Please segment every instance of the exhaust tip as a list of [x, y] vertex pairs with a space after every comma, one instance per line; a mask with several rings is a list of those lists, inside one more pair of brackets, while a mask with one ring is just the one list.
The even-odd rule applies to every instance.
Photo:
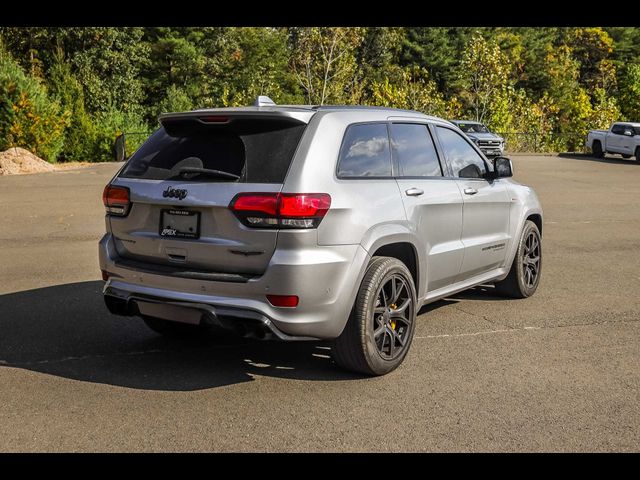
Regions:
[[132, 310], [130, 303], [126, 300], [121, 298], [115, 297], [108, 295], [104, 295], [104, 301], [106, 306], [110, 313], [121, 316], [134, 316], [135, 314]]

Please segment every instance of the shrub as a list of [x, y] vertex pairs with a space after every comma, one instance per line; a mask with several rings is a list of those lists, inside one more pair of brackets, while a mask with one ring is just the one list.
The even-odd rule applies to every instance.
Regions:
[[134, 113], [126, 113], [119, 110], [111, 105], [104, 113], [97, 116], [94, 120], [96, 127], [95, 157], [97, 161], [112, 161], [115, 157], [114, 147], [116, 138], [124, 133], [129, 134], [125, 137], [127, 155], [131, 155], [151, 133], [152, 129], [143, 121], [142, 117]]
[[172, 85], [167, 88], [164, 99], [159, 103], [158, 108], [157, 115], [162, 113], [188, 111], [194, 108], [193, 103], [191, 99], [185, 90], [174, 85]]
[[383, 81], [374, 81], [371, 86], [371, 103], [377, 105], [416, 110], [427, 114], [451, 118], [457, 117], [459, 110], [457, 99], [445, 100], [442, 94], [438, 92], [436, 85], [425, 69], [415, 68], [406, 68], [402, 69], [391, 67], [388, 71]]
[[69, 121], [65, 129], [65, 140], [63, 148], [58, 157], [58, 161], [96, 161], [96, 148], [97, 130], [85, 109], [83, 88], [80, 83], [72, 73], [68, 63], [64, 62], [59, 54], [58, 59], [49, 72], [49, 84], [51, 95], [55, 97], [69, 116]]
[[37, 79], [27, 75], [17, 63], [0, 49], [0, 151], [14, 146], [26, 148], [46, 160], [53, 163], [62, 149], [64, 142], [64, 132], [68, 123], [69, 115], [61, 107], [59, 103], [49, 97], [45, 88]]

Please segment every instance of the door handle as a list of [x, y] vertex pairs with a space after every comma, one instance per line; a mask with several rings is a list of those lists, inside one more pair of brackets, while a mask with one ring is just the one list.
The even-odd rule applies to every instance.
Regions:
[[465, 194], [468, 195], [474, 195], [478, 193], [478, 190], [474, 188], [465, 188], [464, 191]]
[[419, 196], [423, 194], [424, 194], [424, 190], [420, 189], [414, 187], [406, 190], [405, 192], [407, 196]]

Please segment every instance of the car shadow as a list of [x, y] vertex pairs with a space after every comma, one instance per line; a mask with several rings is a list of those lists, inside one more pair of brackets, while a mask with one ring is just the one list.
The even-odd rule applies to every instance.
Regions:
[[629, 164], [635, 162], [634, 158], [624, 159], [619, 156], [606, 156], [602, 158], [597, 158], [592, 156], [588, 154], [572, 153], [559, 153], [558, 156], [564, 158], [578, 160], [590, 161], [594, 162], [612, 164]]
[[496, 301], [508, 301], [513, 299], [509, 297], [497, 294], [493, 285], [480, 285], [458, 293], [448, 300], [454, 300], [458, 301], [463, 300]]
[[[102, 281], [90, 281], [48, 287], [0, 295], [0, 367], [20, 368], [76, 380], [107, 384], [137, 389], [173, 391], [192, 391], [219, 387], [252, 381], [256, 375], [308, 381], [334, 381], [364, 379], [368, 377], [341, 370], [331, 362], [329, 342], [298, 342], [254, 341], [221, 332], [209, 332], [198, 338], [186, 340], [170, 340], [155, 334], [138, 317], [121, 317], [110, 314], [102, 302]], [[418, 316], [465, 299], [484, 300], [505, 300], [492, 294], [492, 287], [481, 286], [421, 307]]]
[[212, 388], [252, 381], [255, 375], [312, 381], [333, 381], [367, 378], [341, 370], [332, 364], [329, 354], [330, 350], [326, 342], [296, 342], [292, 343], [251, 341], [224, 334], [206, 334], [194, 340], [168, 340], [151, 331], [136, 317], [119, 317], [110, 314], [104, 305], [101, 292], [103, 281], [92, 281], [47, 287], [15, 293], [0, 295], [0, 367], [20, 368], [77, 380], [116, 385], [130, 388], [173, 391], [188, 391]]

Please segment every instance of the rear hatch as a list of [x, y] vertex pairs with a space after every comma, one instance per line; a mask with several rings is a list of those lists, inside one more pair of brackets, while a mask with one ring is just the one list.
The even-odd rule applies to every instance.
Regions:
[[243, 225], [228, 207], [237, 194], [243, 192], [279, 192], [305, 128], [314, 112], [248, 112], [223, 110], [216, 112], [190, 112], [186, 114], [171, 114], [161, 117], [162, 125], [130, 159], [111, 185], [129, 187], [131, 206], [126, 217], [108, 215], [118, 254], [125, 259], [151, 264], [214, 272], [256, 275], [264, 272], [275, 249], [278, 230], [274, 229], [252, 229]]

